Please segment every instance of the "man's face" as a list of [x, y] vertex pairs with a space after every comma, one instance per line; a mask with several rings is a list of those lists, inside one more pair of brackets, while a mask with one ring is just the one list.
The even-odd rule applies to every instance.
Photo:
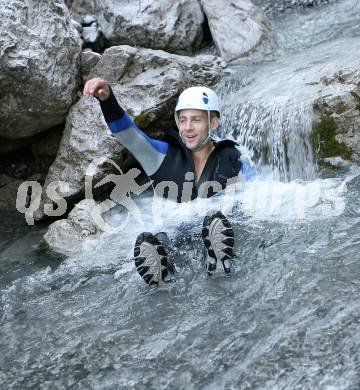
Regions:
[[[179, 124], [179, 131], [182, 139], [189, 150], [195, 149], [207, 138], [208, 134], [208, 112], [203, 110], [193, 109], [184, 109], [179, 112], [178, 122]], [[213, 117], [210, 122], [212, 130], [218, 127], [218, 119], [215, 117]]]

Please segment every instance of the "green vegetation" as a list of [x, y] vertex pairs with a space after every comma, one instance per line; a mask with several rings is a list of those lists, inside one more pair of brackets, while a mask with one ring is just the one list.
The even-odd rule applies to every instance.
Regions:
[[332, 117], [325, 117], [314, 127], [311, 139], [314, 150], [317, 150], [319, 157], [324, 158], [337, 156], [341, 156], [342, 158], [347, 160], [351, 159], [351, 152], [344, 143], [338, 142], [335, 137], [336, 133], [337, 125], [335, 121]]
[[147, 113], [143, 111], [134, 119], [135, 124], [140, 128], [142, 129], [146, 129], [150, 127], [150, 121]]

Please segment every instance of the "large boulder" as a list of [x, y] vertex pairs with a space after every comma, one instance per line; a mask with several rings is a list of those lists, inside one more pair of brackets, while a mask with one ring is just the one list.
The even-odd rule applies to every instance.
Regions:
[[158, 50], [144, 49], [137, 49], [126, 45], [109, 48], [89, 74], [89, 78], [100, 76], [106, 78], [113, 86], [114, 91], [123, 106], [133, 117], [138, 125], [143, 129], [162, 128], [174, 126], [173, 113], [177, 97], [183, 89], [193, 85], [200, 85], [213, 86], [219, 81], [226, 65], [221, 58], [210, 55], [200, 55], [193, 57], [177, 55]]
[[204, 17], [198, 1], [190, 0], [177, 1], [173, 2], [166, 0], [144, 0], [140, 1], [114, 0], [95, 1], [91, 0], [74, 0], [70, 8], [72, 16], [81, 23], [85, 15], [95, 15], [102, 32], [109, 46], [125, 44], [155, 49], [160, 49], [176, 53], [190, 53], [199, 48], [203, 39], [203, 27]]
[[81, 41], [79, 34], [73, 26], [70, 19], [69, 11], [62, 0], [52, 1], [41, 1], [29, 0], [25, 2], [14, 0], [0, 0], [1, 11], [0, 16], [0, 137], [16, 138], [27, 137], [52, 127], [65, 121], [67, 112], [76, 98], [80, 80]]
[[[76, 196], [84, 191], [84, 179], [90, 165], [94, 161], [101, 157], [105, 157], [112, 159], [121, 160], [122, 157], [121, 152], [123, 148], [110, 133], [103, 118], [99, 104], [95, 99], [83, 97], [70, 109], [56, 159], [50, 168], [44, 184], [44, 189], [39, 209], [34, 215], [37, 220], [44, 216], [44, 204], [51, 204], [52, 200], [48, 196], [46, 190], [52, 183], [61, 182], [68, 183], [64, 186], [59, 186], [56, 191], [62, 197], [66, 199]], [[94, 179], [100, 177], [106, 170], [106, 166], [103, 170], [99, 168], [99, 171], [94, 175]]]
[[225, 61], [231, 61], [246, 56], [255, 52], [261, 54], [270, 54], [272, 45], [271, 41], [270, 24], [260, 8], [255, 6], [250, 0], [224, 0], [219, 2], [218, 0], [201, 0], [202, 7], [208, 19], [208, 22], [212, 37], [219, 52]]
[[72, 255], [93, 249], [99, 244], [99, 238], [102, 232], [93, 220], [91, 213], [93, 208], [96, 207], [95, 201], [91, 199], [85, 199], [75, 206], [73, 210], [69, 214], [67, 218], [56, 221], [50, 225], [40, 244], [41, 246], [54, 252], [66, 255]]
[[[101, 76], [106, 78], [112, 85], [114, 92], [122, 106], [128, 111], [140, 128], [148, 131], [151, 136], [160, 137], [159, 130], [174, 124], [173, 113], [177, 97], [183, 89], [195, 84], [211, 86], [219, 81], [225, 65], [224, 61], [220, 58], [209, 55], [201, 55], [194, 57], [186, 57], [148, 49], [138, 49], [127, 46], [109, 48], [101, 57], [97, 64], [88, 77]], [[91, 162], [104, 157], [114, 160], [118, 163], [121, 169], [131, 167], [127, 163], [127, 155], [107, 128], [99, 104], [94, 98], [83, 97], [70, 110], [57, 157], [50, 169], [44, 186], [45, 190], [51, 183], [59, 180], [69, 184], [67, 188], [59, 189], [58, 193], [65, 198], [73, 197], [80, 194], [84, 191], [84, 178]], [[38, 219], [44, 216], [44, 203], [51, 203], [44, 190], [41, 206], [34, 217]], [[100, 166], [96, 173], [96, 179], [101, 179], [108, 171]]]

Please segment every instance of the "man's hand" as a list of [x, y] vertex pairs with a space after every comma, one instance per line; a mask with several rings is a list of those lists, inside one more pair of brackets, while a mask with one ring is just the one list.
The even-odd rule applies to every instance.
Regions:
[[87, 96], [91, 96], [96, 97], [102, 101], [104, 101], [108, 99], [110, 95], [110, 90], [108, 82], [104, 79], [99, 77], [95, 78], [94, 78], [87, 81], [84, 87], [83, 94]]

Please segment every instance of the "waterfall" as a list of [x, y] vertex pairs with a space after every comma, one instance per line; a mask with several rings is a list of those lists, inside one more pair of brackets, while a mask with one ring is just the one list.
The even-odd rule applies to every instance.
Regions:
[[264, 171], [270, 171], [274, 180], [289, 181], [296, 179], [310, 180], [315, 178], [315, 165], [310, 137], [312, 129], [312, 106], [305, 102], [297, 104], [289, 99], [281, 102], [274, 101], [269, 103], [262, 100], [258, 101], [253, 100], [243, 103], [227, 105], [224, 110], [222, 125], [222, 136], [230, 136], [239, 142], [245, 151], [250, 152], [250, 158]]
[[[230, 67], [230, 76], [218, 85], [217, 90], [222, 101], [222, 112], [220, 136], [232, 138], [239, 142], [241, 151], [256, 164], [259, 172], [280, 181], [305, 180], [313, 180], [316, 176], [317, 167], [310, 139], [314, 122], [314, 103], [319, 97], [339, 93], [338, 87], [329, 80], [350, 72], [357, 68], [359, 47], [358, 36], [360, 32], [360, 1], [344, 0], [330, 6], [317, 9], [316, 12], [308, 9], [272, 22], [277, 49], [276, 58], [266, 59], [262, 63], [244, 59]], [[342, 87], [345, 92], [346, 82]]]

